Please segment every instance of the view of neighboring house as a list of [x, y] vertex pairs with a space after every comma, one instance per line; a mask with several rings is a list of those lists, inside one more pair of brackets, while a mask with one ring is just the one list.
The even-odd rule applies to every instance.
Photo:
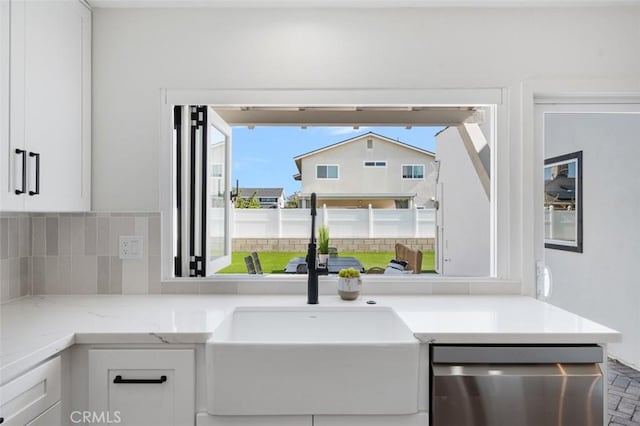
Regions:
[[430, 201], [434, 194], [434, 184], [433, 177], [435, 154], [431, 152], [372, 132], [368, 133], [294, 157], [299, 172], [293, 178], [301, 181], [301, 207], [307, 207], [312, 192], [317, 193], [319, 206], [342, 208], [366, 208], [370, 205], [374, 208], [396, 208], [431, 207]]
[[285, 197], [284, 188], [238, 188], [238, 197], [246, 200], [250, 200], [255, 195], [259, 202], [261, 208], [283, 208], [286, 202]]

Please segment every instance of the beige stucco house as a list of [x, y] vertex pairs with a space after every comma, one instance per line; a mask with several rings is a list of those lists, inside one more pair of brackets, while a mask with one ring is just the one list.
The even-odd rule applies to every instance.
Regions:
[[306, 207], [312, 191], [317, 193], [319, 206], [342, 208], [366, 208], [370, 205], [374, 208], [405, 208], [430, 206], [430, 201], [434, 194], [434, 186], [433, 177], [435, 154], [425, 150], [375, 133], [371, 132], [294, 157], [299, 172], [293, 178], [301, 181], [301, 191], [302, 207]]

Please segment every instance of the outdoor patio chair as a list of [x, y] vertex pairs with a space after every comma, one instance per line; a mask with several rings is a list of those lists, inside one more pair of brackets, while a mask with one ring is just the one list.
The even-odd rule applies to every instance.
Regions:
[[262, 269], [260, 260], [257, 252], [252, 252], [251, 255], [253, 262], [255, 270], [255, 273], [259, 274], [263, 274], [263, 270]]
[[256, 274], [256, 270], [254, 262], [252, 256], [246, 256], [244, 259], [245, 263], [247, 268], [248, 274]]
[[405, 245], [398, 242], [395, 246], [395, 259], [400, 260], [405, 260], [408, 264], [406, 269], [413, 271], [413, 274], [420, 274], [422, 269], [422, 260], [423, 254], [420, 250], [412, 249]]
[[330, 257], [337, 257], [338, 255], [338, 249], [335, 247], [329, 247], [328, 249], [328, 253]]

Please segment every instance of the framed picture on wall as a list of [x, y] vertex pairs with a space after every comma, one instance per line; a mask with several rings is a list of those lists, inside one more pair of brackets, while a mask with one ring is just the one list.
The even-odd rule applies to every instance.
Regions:
[[582, 253], [583, 249], [583, 233], [582, 166], [582, 150], [564, 155], [546, 159], [544, 167], [544, 201], [545, 235], [545, 248], [557, 249]]

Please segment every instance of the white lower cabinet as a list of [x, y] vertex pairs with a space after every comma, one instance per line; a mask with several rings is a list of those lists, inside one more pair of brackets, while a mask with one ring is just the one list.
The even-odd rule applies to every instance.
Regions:
[[408, 415], [326, 415], [302, 416], [216, 416], [198, 412], [196, 426], [428, 426], [428, 414], [424, 412], [414, 414]]
[[313, 420], [312, 416], [258, 416], [224, 416], [210, 415], [207, 413], [198, 413], [197, 418], [196, 426], [313, 426]]
[[60, 408], [61, 390], [61, 361], [59, 356], [46, 362], [1, 386], [0, 391], [0, 416], [3, 420], [2, 426], [18, 426], [33, 425], [60, 426], [62, 421]]
[[61, 425], [62, 412], [61, 403], [60, 401], [32, 421], [25, 426], [48, 426]]
[[346, 416], [342, 415], [337, 416], [325, 415], [320, 415], [314, 416], [313, 426], [428, 426], [428, 414], [423, 412], [409, 415], [373, 415], [369, 416], [363, 415]]
[[91, 349], [89, 353], [89, 411], [104, 418], [108, 418], [122, 426], [152, 425], [157, 426], [193, 426], [195, 418], [195, 380], [194, 373], [195, 355], [192, 349], [157, 350], [153, 349]]

